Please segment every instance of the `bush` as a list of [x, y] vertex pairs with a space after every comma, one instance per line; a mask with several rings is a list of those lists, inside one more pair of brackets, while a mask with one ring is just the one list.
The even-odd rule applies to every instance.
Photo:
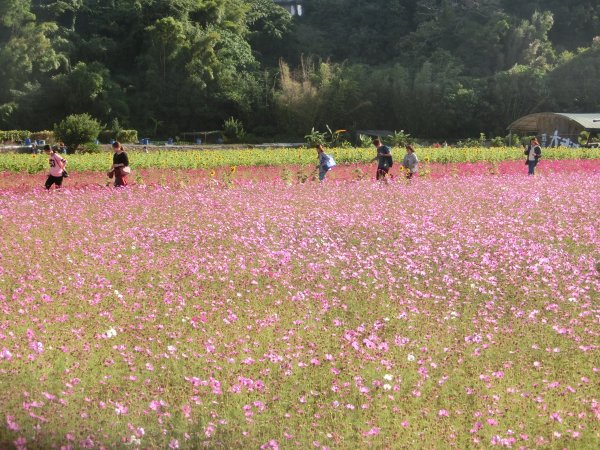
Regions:
[[34, 132], [30, 136], [32, 140], [44, 140], [47, 144], [50, 143], [54, 143], [55, 141], [55, 136], [53, 131], [45, 130], [42, 131]]
[[94, 142], [86, 142], [88, 143], [81, 144], [79, 148], [78, 153], [86, 154], [90, 154], [101, 153], [102, 149], [101, 145], [97, 144]]
[[501, 137], [502, 136], [497, 136], [491, 140], [491, 146], [494, 147], [503, 147], [507, 145], [506, 141], [505, 143], [505, 138]]
[[403, 129], [399, 131], [393, 131], [395, 132], [384, 139], [393, 147], [403, 147], [411, 143], [411, 138], [409, 133], [405, 133]]
[[369, 148], [373, 145], [372, 140], [373, 142], [373, 138], [370, 136], [362, 134], [359, 134], [359, 140], [358, 144], [360, 148]]
[[239, 142], [243, 140], [246, 134], [242, 122], [232, 117], [224, 121], [223, 128], [223, 135], [231, 142]]
[[54, 129], [55, 137], [64, 143], [71, 153], [76, 152], [83, 143], [94, 141], [97, 137], [101, 128], [99, 122], [91, 117], [89, 114], [81, 114], [77, 115], [70, 115], [58, 124], [56, 124]]
[[464, 141], [458, 141], [456, 146], [459, 147], [467, 148], [471, 148], [484, 147], [486, 142], [486, 136], [484, 133], [480, 133], [480, 134], [479, 138], [468, 138]]
[[0, 131], [0, 142], [17, 142], [25, 140], [27, 138], [31, 137], [31, 132], [26, 130], [9, 130], [7, 131]]
[[128, 130], [122, 129], [117, 132], [116, 137], [117, 140], [122, 143], [137, 143], [138, 141], [138, 134], [137, 130]]
[[304, 136], [305, 141], [306, 141], [308, 146], [313, 147], [317, 145], [318, 144], [325, 145], [326, 143], [326, 133], [322, 132], [320, 132], [313, 127], [310, 133]]

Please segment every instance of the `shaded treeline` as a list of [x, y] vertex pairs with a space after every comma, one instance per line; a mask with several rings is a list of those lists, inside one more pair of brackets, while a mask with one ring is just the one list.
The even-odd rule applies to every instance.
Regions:
[[0, 0], [0, 129], [48, 129], [68, 114], [88, 112], [106, 125], [115, 122], [150, 136], [174, 136], [183, 132], [221, 128], [224, 120], [232, 116], [242, 121], [248, 131], [261, 136], [303, 136], [311, 127], [405, 129], [414, 135], [426, 137], [471, 137], [483, 132], [503, 135], [506, 125], [523, 114], [545, 110], [577, 112], [600, 112], [600, 3], [590, 0], [540, 0], [525, 2], [518, 0], [305, 0], [304, 16], [294, 18], [270, 0], [66, 0], [54, 1]]

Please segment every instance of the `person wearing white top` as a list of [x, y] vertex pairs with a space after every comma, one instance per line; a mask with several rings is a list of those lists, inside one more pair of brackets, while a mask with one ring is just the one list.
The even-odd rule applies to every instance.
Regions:
[[46, 181], [45, 187], [48, 191], [54, 183], [58, 189], [61, 187], [64, 176], [64, 171], [66, 160], [53, 150], [50, 145], [46, 144], [44, 147], [44, 151], [49, 157], [49, 163], [50, 167], [49, 174]]
[[335, 161], [332, 156], [324, 152], [324, 146], [321, 144], [317, 144], [316, 147], [319, 163], [318, 170], [319, 168], [319, 181], [323, 182], [328, 171], [332, 169], [336, 165]]

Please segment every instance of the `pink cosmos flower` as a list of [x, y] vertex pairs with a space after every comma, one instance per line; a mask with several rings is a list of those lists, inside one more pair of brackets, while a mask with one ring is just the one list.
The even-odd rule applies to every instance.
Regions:
[[363, 436], [375, 436], [379, 434], [381, 430], [379, 427], [374, 427], [369, 430], [362, 433]]
[[20, 427], [19, 426], [15, 421], [15, 420], [14, 416], [6, 414], [6, 421], [8, 429], [12, 431], [19, 431]]

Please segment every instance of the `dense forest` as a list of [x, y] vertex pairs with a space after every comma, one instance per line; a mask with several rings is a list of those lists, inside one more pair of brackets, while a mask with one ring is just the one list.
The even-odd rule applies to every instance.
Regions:
[[69, 114], [88, 113], [106, 125], [117, 123], [152, 137], [176, 136], [188, 131], [219, 129], [227, 118], [234, 117], [253, 135], [266, 138], [299, 137], [314, 128], [376, 129], [405, 130], [414, 136], [448, 139], [480, 135], [504, 135], [507, 124], [520, 116], [537, 111], [600, 112], [600, 1], [589, 0], [304, 0], [303, 16], [294, 17], [270, 0], [0, 0], [0, 129], [48, 129]]

